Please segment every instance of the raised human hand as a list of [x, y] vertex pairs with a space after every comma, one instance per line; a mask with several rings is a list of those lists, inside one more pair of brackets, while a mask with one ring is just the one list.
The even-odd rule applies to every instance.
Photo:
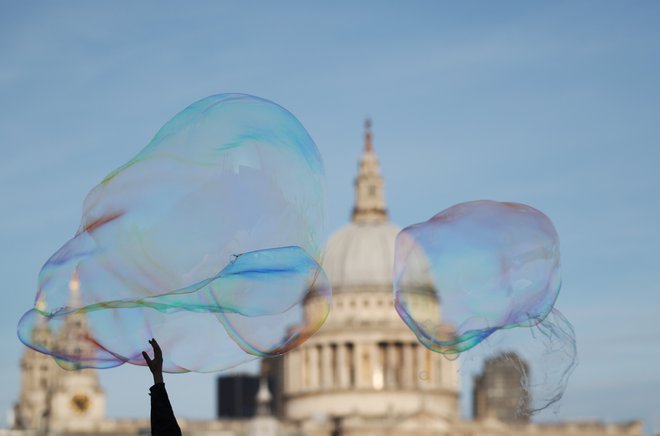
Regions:
[[162, 351], [159, 345], [153, 337], [149, 342], [153, 349], [154, 355], [153, 359], [149, 357], [146, 351], [143, 351], [142, 354], [150, 370], [153, 375], [154, 380], [154, 384], [163, 383], [163, 379], [162, 368], [163, 362]]

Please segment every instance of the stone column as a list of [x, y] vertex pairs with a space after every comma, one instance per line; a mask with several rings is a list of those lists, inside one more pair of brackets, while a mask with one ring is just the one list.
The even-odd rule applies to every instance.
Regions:
[[[299, 388], [298, 391], [305, 391], [309, 390], [310, 381], [309, 366], [309, 347], [303, 347], [298, 349], [299, 351], [299, 363], [300, 365], [298, 369], [300, 372], [300, 380], [298, 383]], [[294, 379], [297, 375], [294, 373]]]
[[413, 377], [413, 345], [408, 343], [403, 343], [403, 366], [402, 370], [403, 378], [403, 388], [413, 388], [415, 385], [415, 380]]
[[446, 376], [445, 373], [446, 364], [445, 366], [446, 359], [440, 355], [435, 355], [435, 353], [433, 357], [434, 371], [435, 369], [434, 378], [434, 387], [442, 387]]
[[326, 344], [322, 346], [322, 382], [321, 384], [323, 388], [330, 388], [333, 386], [332, 361], [332, 356], [331, 354], [332, 350], [330, 344]]
[[427, 383], [429, 388], [435, 387], [435, 381], [436, 375], [435, 377], [434, 354], [429, 350], [424, 347], [424, 354], [425, 362], [424, 367], [428, 374], [427, 377]]
[[430, 382], [430, 375], [426, 369], [426, 355], [425, 357], [426, 349], [424, 346], [420, 345], [417, 348], [417, 364], [416, 371], [415, 375], [417, 379], [417, 386], [423, 389], [428, 389]]
[[347, 367], [347, 348], [346, 344], [341, 344], [341, 343], [337, 345], [337, 353], [338, 375], [338, 379], [336, 382], [340, 388], [347, 388], [349, 385], [349, 372], [350, 368]]
[[294, 353], [292, 356], [291, 362], [289, 366], [289, 377], [291, 380], [291, 392], [299, 393], [302, 389], [303, 379], [302, 375], [304, 370], [303, 367], [304, 360], [303, 359], [303, 350], [299, 348]]
[[392, 343], [388, 343], [386, 347], [385, 382], [385, 386], [389, 388], [399, 387], [397, 384], [397, 372], [401, 369], [399, 368], [400, 362], [397, 361], [397, 348], [396, 344]]
[[359, 343], [359, 342], [354, 344], [354, 354], [355, 376], [355, 386], [358, 388], [364, 388], [369, 386], [369, 380], [365, 380], [365, 371], [369, 369], [365, 367], [362, 357], [365, 349], [365, 344]]
[[309, 366], [307, 369], [309, 372], [309, 384], [308, 388], [311, 390], [317, 390], [319, 386], [319, 381], [320, 375], [318, 370], [319, 364], [319, 357], [318, 352], [316, 346], [310, 346], [307, 350], [310, 356], [309, 361]]
[[377, 344], [373, 343], [368, 345], [369, 352], [370, 372], [369, 370], [370, 386], [371, 388], [382, 389], [384, 385], [384, 365], [380, 364], [379, 348]]

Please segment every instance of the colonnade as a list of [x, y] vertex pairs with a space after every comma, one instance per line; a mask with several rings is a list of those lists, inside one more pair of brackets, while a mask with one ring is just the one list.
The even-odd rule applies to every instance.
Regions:
[[288, 353], [285, 359], [285, 389], [287, 393], [294, 394], [322, 390], [345, 389], [427, 389], [440, 387], [447, 382], [451, 385], [451, 381], [445, 379], [451, 377], [452, 363], [431, 352], [417, 342], [386, 342], [366, 343], [354, 342], [339, 343], [331, 342], [318, 344], [307, 344]]

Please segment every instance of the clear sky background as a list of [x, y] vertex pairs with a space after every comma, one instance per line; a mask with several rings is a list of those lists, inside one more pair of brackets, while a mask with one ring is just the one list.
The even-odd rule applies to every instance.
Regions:
[[[374, 142], [386, 181], [386, 194], [393, 222], [402, 225], [418, 222], [455, 203], [484, 198], [531, 203], [552, 218], [562, 239], [564, 286], [557, 305], [575, 326], [581, 361], [568, 386], [558, 419], [644, 420], [647, 430], [660, 433], [660, 168], [660, 3], [651, 1], [445, 2], [241, 2], [16, 2], [0, 2], [0, 269], [2, 280], [0, 314], [0, 413], [10, 409], [19, 392], [19, 359], [23, 349], [15, 334], [16, 321], [33, 302], [38, 271], [47, 258], [76, 232], [85, 194], [110, 171], [131, 158], [169, 118], [195, 100], [219, 92], [244, 92], [270, 99], [289, 109], [306, 126], [324, 156], [328, 182], [328, 228], [335, 229], [347, 222], [352, 204], [352, 183], [362, 145], [363, 121], [367, 115], [374, 119]], [[108, 415], [115, 417], [148, 416], [150, 376], [145, 368], [122, 367], [102, 372], [101, 381], [108, 394]], [[179, 416], [212, 418], [215, 406], [214, 375], [185, 374], [166, 378]]]

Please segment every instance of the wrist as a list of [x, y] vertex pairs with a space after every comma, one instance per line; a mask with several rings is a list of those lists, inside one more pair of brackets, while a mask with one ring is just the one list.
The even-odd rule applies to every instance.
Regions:
[[153, 376], [154, 384], [163, 383], [164, 383], [163, 378], [163, 374], [161, 373], [154, 373]]

